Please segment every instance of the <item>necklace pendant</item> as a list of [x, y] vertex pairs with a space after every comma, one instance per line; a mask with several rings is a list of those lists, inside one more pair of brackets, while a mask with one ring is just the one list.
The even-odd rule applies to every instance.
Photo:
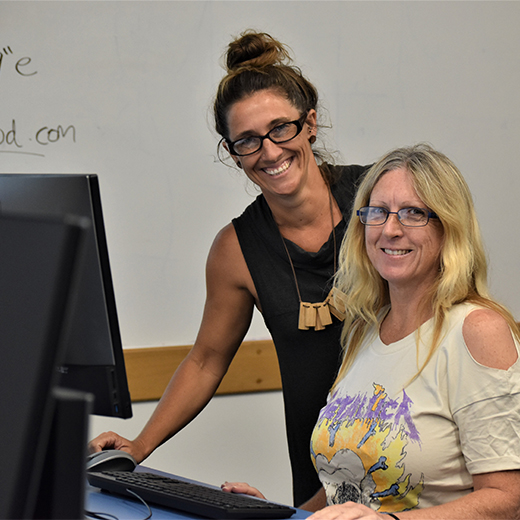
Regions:
[[331, 312], [337, 318], [342, 321], [345, 319], [345, 311], [344, 306], [341, 301], [337, 298], [338, 302], [334, 300], [334, 296], [342, 293], [332, 288], [326, 299], [322, 302], [316, 303], [300, 302], [299, 323], [298, 328], [301, 330], [308, 330], [313, 328], [317, 331], [322, 330], [328, 325], [332, 324]]
[[313, 327], [316, 330], [323, 330], [326, 326], [331, 324], [332, 320], [327, 302], [326, 301], [318, 303], [300, 302], [299, 327], [300, 330], [308, 330]]
[[328, 298], [328, 303], [330, 311], [333, 315], [341, 321], [344, 321], [346, 317], [346, 313], [345, 302], [344, 300], [345, 296], [343, 292], [336, 288], [332, 288], [330, 292]]

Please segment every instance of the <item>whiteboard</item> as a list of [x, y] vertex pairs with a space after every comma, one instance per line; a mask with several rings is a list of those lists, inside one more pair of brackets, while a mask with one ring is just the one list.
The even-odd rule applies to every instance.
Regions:
[[[518, 200], [520, 180], [516, 158], [520, 139], [519, 2], [499, 1], [422, 2], [322, 1], [110, 1], [0, 2], [0, 172], [5, 173], [98, 173], [123, 342], [126, 347], [190, 344], [194, 341], [201, 318], [205, 295], [204, 268], [208, 251], [216, 233], [251, 202], [257, 193], [240, 172], [217, 161], [217, 138], [211, 124], [211, 101], [222, 74], [221, 56], [231, 37], [250, 27], [265, 31], [290, 45], [297, 63], [320, 91], [324, 120], [333, 127], [325, 133], [327, 147], [339, 151], [338, 162], [368, 164], [393, 147], [428, 141], [457, 163], [472, 189], [490, 260], [490, 281], [493, 294], [520, 316], [520, 280], [516, 273], [520, 258], [520, 244]], [[261, 321], [256, 318], [247, 339], [269, 337]]]

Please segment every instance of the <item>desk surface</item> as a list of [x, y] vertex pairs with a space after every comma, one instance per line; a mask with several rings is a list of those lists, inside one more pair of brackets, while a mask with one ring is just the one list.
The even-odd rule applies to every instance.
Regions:
[[[85, 509], [90, 512], [110, 514], [121, 520], [141, 520], [148, 515], [148, 510], [138, 499], [127, 498], [114, 494], [102, 492], [98, 489], [87, 485], [87, 492], [85, 505]], [[148, 503], [153, 513], [152, 519], [201, 519], [201, 517], [193, 515], [183, 512]], [[135, 471], [147, 471], [165, 475], [183, 480], [183, 478], [178, 476], [169, 474], [155, 470], [146, 467], [138, 466]], [[307, 518], [312, 513], [298, 509], [295, 514], [289, 520], [294, 520]]]

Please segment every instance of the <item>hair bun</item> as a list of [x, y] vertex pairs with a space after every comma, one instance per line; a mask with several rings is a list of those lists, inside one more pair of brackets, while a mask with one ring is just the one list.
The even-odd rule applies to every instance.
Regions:
[[257, 32], [252, 30], [247, 30], [229, 44], [226, 56], [226, 64], [227, 72], [231, 73], [242, 67], [248, 67], [261, 68], [272, 65], [286, 63], [291, 61], [289, 53], [284, 45], [266, 33]]

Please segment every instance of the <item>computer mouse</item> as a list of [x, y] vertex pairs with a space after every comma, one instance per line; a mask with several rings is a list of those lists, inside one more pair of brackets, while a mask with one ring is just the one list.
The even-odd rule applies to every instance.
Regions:
[[112, 449], [113, 450], [106, 450], [88, 455], [86, 469], [90, 472], [113, 471], [133, 471], [137, 464], [134, 458], [128, 453], [124, 451]]

